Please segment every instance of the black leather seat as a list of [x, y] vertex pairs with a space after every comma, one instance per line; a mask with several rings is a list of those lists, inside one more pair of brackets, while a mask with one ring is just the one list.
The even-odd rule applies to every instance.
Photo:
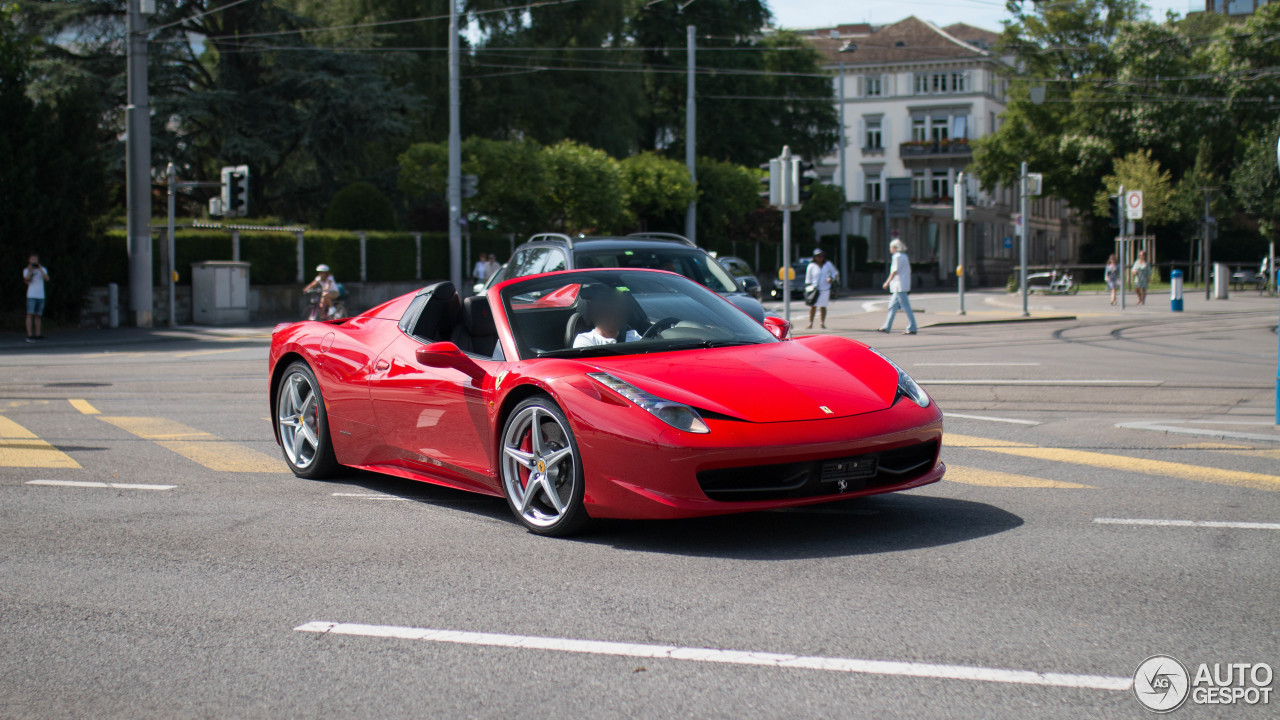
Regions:
[[419, 305], [416, 318], [404, 318], [411, 323], [409, 327], [401, 326], [409, 334], [425, 342], [433, 342], [449, 340], [460, 321], [461, 303], [458, 293], [452, 283], [445, 281], [424, 288], [418, 292], [413, 305]]
[[453, 330], [452, 341], [465, 352], [486, 357], [492, 357], [498, 340], [497, 332], [491, 308], [486, 297], [481, 295], [466, 298], [461, 302], [462, 322]]

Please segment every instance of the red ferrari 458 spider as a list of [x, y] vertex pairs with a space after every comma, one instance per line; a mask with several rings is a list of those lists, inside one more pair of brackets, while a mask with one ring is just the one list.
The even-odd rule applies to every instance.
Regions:
[[590, 518], [677, 518], [804, 505], [917, 487], [940, 480], [945, 469], [939, 458], [943, 416], [925, 392], [895, 364], [864, 344], [834, 335], [790, 338], [788, 323], [772, 316], [761, 325], [721, 297], [683, 276], [656, 270], [597, 269], [559, 272], [505, 281], [481, 295], [462, 299], [450, 283], [437, 283], [345, 320], [297, 323], [276, 328], [270, 354], [270, 398], [277, 439], [292, 471], [300, 477], [321, 478], [349, 466], [506, 498], [516, 517], [535, 534], [562, 535], [578, 530]]

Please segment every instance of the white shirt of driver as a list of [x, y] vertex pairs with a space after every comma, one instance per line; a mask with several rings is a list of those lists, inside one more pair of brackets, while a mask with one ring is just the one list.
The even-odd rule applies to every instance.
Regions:
[[[592, 330], [578, 334], [575, 339], [573, 347], [578, 348], [589, 347], [607, 344], [613, 344], [618, 341], [614, 338], [605, 336], [601, 334], [594, 327]], [[624, 338], [624, 342], [631, 342], [641, 340], [641, 336], [634, 330], [628, 330]]]
[[896, 293], [901, 292], [905, 293], [910, 292], [911, 286], [911, 272], [910, 263], [908, 257], [905, 253], [899, 252], [892, 255], [891, 273], [897, 273], [890, 283], [890, 291]]
[[828, 261], [820, 266], [816, 263], [810, 262], [806, 270], [806, 285], [816, 285], [819, 291], [829, 291], [836, 272], [833, 264]]

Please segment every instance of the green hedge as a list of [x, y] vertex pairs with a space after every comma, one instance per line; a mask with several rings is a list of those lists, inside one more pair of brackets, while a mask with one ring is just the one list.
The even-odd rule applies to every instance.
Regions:
[[[252, 284], [292, 284], [296, 282], [296, 236], [291, 233], [242, 230], [240, 234], [241, 259], [251, 264], [250, 276]], [[329, 264], [340, 282], [358, 281], [360, 276], [359, 236], [355, 231], [309, 230], [304, 233], [304, 277], [308, 282], [314, 275], [314, 267], [321, 263]], [[396, 232], [368, 232], [366, 250], [367, 279], [372, 282], [411, 280], [415, 278], [416, 251], [413, 234]], [[176, 266], [180, 285], [190, 285], [191, 263], [208, 260], [230, 260], [232, 256], [231, 232], [227, 230], [178, 229], [175, 239]], [[111, 229], [106, 234], [101, 254], [91, 280], [91, 285], [128, 284], [128, 255], [126, 235], [124, 229]], [[422, 233], [422, 278], [429, 279], [447, 277], [448, 245], [447, 232]], [[509, 253], [509, 242], [502, 234], [478, 233], [472, 236], [472, 263], [479, 253], [493, 252], [504, 263]], [[163, 231], [152, 236], [153, 280], [158, 285], [164, 282], [166, 269], [161, 267]], [[467, 277], [469, 268], [462, 272]]]

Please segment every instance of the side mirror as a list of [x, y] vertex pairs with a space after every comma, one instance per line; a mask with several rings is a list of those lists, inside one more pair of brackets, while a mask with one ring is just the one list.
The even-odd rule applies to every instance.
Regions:
[[790, 339], [791, 323], [783, 318], [772, 316], [766, 316], [763, 321], [763, 325], [773, 336], [779, 340], [786, 340]]
[[458, 370], [475, 379], [481, 377], [485, 374], [482, 368], [473, 360], [460, 350], [458, 346], [451, 342], [435, 342], [418, 348], [415, 354], [417, 362], [425, 367], [440, 368], [448, 368]]

